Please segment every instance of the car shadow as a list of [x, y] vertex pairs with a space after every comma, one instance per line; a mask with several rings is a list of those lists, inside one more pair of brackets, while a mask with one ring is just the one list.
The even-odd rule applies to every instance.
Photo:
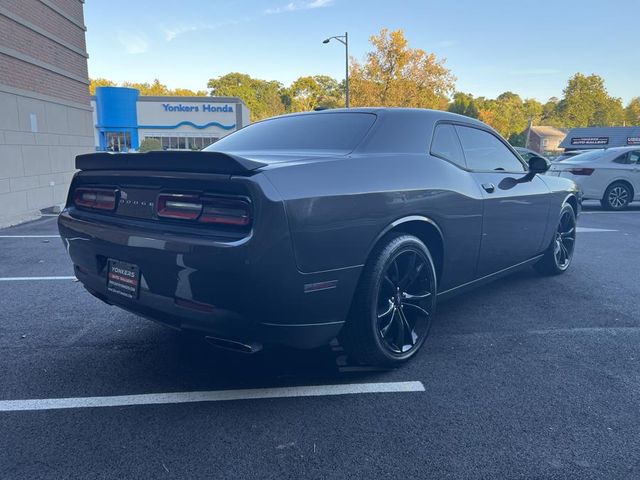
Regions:
[[[602, 207], [599, 201], [583, 201], [582, 208], [583, 212], [599, 211], [606, 212], [610, 212]], [[637, 201], [630, 204], [623, 212], [630, 212], [634, 211], [636, 212], [640, 211], [640, 202]]]

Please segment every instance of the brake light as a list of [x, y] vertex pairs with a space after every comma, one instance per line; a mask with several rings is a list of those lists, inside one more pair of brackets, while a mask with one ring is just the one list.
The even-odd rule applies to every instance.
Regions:
[[116, 206], [117, 191], [115, 189], [93, 188], [83, 187], [81, 188], [77, 188], [74, 193], [74, 204], [79, 207], [109, 211], [113, 211]]
[[212, 223], [228, 225], [243, 226], [248, 226], [251, 220], [250, 213], [250, 203], [244, 199], [229, 197], [203, 197], [203, 205], [204, 205], [202, 214], [199, 219], [199, 222], [206, 223]]
[[250, 202], [243, 197], [195, 195], [187, 194], [159, 194], [156, 204], [157, 215], [162, 218], [166, 218], [195, 221], [202, 223], [245, 227], [251, 225], [251, 209]]
[[575, 175], [580, 175], [587, 176], [591, 175], [594, 171], [596, 169], [592, 168], [570, 168], [566, 170], [566, 171]]

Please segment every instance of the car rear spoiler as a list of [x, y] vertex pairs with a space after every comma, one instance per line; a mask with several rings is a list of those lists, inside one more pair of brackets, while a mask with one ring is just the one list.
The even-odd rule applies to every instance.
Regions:
[[242, 175], [267, 165], [267, 163], [235, 155], [219, 152], [191, 151], [151, 151], [143, 153], [109, 153], [105, 152], [86, 154], [76, 156], [76, 169], [83, 170], [141, 170], [231, 174]]

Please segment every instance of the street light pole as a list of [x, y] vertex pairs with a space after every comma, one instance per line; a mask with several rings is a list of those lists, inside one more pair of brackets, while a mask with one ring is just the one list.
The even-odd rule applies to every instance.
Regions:
[[349, 108], [349, 59], [348, 36], [348, 32], [345, 32], [345, 34], [341, 36], [336, 36], [330, 37], [324, 40], [323, 43], [327, 44], [333, 39], [337, 40], [345, 46], [345, 104], [346, 108]]

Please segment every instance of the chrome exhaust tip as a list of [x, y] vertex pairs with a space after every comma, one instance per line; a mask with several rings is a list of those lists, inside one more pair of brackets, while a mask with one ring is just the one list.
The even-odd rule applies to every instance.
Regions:
[[255, 342], [243, 342], [222, 338], [210, 336], [206, 336], [205, 339], [209, 344], [217, 348], [248, 354], [253, 354], [263, 349], [262, 344]]

